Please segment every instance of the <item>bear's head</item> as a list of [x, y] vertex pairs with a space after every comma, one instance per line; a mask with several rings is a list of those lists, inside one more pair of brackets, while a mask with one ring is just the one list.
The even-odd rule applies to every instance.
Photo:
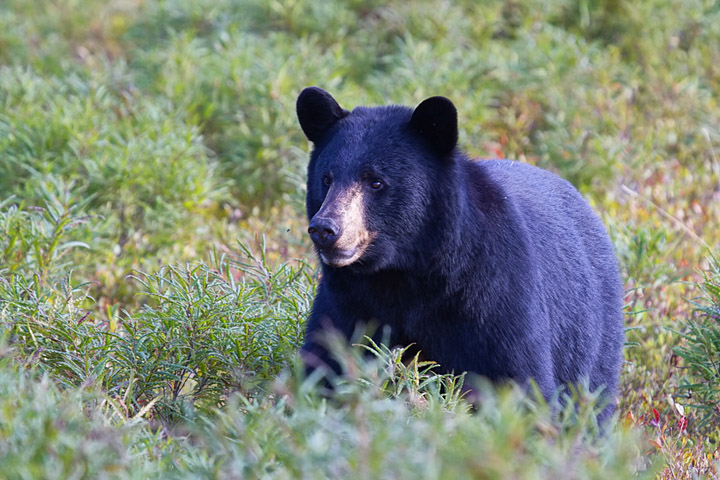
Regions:
[[412, 265], [428, 246], [433, 228], [437, 226], [437, 204], [452, 186], [450, 178], [458, 136], [456, 110], [451, 101], [443, 97], [433, 97], [425, 100], [414, 109], [400, 106], [359, 107], [350, 112], [340, 107], [330, 94], [316, 87], [303, 89], [297, 100], [297, 113], [302, 130], [314, 145], [308, 168], [306, 207], [309, 221], [308, 231], [322, 262], [330, 268], [348, 268], [362, 272], [372, 272], [387, 268], [404, 268]]

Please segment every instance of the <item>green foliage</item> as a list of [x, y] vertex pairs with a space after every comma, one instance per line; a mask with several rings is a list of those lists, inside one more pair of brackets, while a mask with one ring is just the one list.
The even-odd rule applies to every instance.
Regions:
[[[357, 377], [342, 383], [342, 401], [339, 405], [313, 397], [305, 383], [294, 388], [285, 381], [277, 385], [278, 403], [236, 399], [217, 417], [217, 422], [204, 427], [196, 439], [202, 447], [187, 459], [188, 464], [197, 463], [193, 472], [202, 478], [220, 471], [220, 476], [238, 474], [250, 478], [335, 478], [531, 478], [566, 477], [569, 471], [579, 478], [629, 478], [630, 474], [642, 478], [652, 478], [653, 470], [638, 469], [634, 464], [639, 453], [637, 439], [629, 431], [618, 429], [598, 438], [593, 435], [594, 411], [592, 402], [581, 403], [579, 409], [568, 408], [554, 418], [547, 406], [534, 404], [520, 389], [503, 388], [495, 391], [490, 385], [482, 385], [483, 399], [475, 413], [463, 402], [449, 401], [453, 396], [429, 383], [430, 375], [419, 375], [413, 382], [401, 381], [406, 387], [398, 397], [388, 397], [386, 387], [393, 382], [392, 357], [377, 351], [380, 362], [346, 358]], [[199, 466], [194, 455], [209, 451], [215, 453]]]
[[704, 280], [700, 286], [702, 297], [692, 302], [696, 309], [696, 315], [684, 322], [685, 330], [682, 335], [685, 342], [674, 350], [686, 361], [688, 369], [682, 388], [687, 390], [691, 404], [701, 410], [702, 414], [697, 426], [699, 430], [710, 433], [716, 441], [720, 440], [717, 436], [720, 426], [720, 418], [717, 413], [720, 405], [720, 261], [714, 256], [711, 261], [710, 269], [706, 271]]
[[49, 261], [60, 259], [53, 252], [74, 246], [73, 242], [63, 242], [62, 228], [74, 222], [71, 213], [51, 210], [24, 212], [12, 206], [4, 214], [6, 230], [2, 233], [13, 247], [27, 237], [27, 226], [48, 234], [31, 237], [33, 243], [25, 246], [38, 265], [28, 262], [37, 274], [9, 271], [0, 278], [0, 328], [36, 368], [51, 375], [66, 387], [97, 385], [113, 397], [121, 399], [127, 416], [132, 416], [147, 405], [156, 405], [154, 412], [162, 417], [183, 414], [183, 408], [208, 408], [220, 404], [228, 391], [252, 391], [262, 382], [272, 379], [282, 367], [289, 364], [302, 339], [302, 327], [313, 293], [304, 265], [293, 267], [286, 263], [271, 269], [263, 253], [254, 256], [246, 249], [247, 259], [240, 263], [221, 257], [208, 266], [165, 267], [156, 273], [136, 276], [148, 301], [140, 311], [132, 315], [109, 306], [106, 319], [94, 313], [86, 284], [73, 285], [69, 272], [64, 272]]
[[50, 279], [56, 280], [57, 274], [68, 268], [69, 264], [66, 259], [71, 250], [78, 248], [89, 248], [88, 244], [75, 239], [84, 237], [79, 232], [86, 229], [86, 224], [89, 219], [81, 214], [82, 205], [66, 205], [67, 199], [48, 193], [44, 200], [44, 207], [32, 207], [27, 209], [14, 203], [16, 197], [10, 197], [0, 202], [0, 273], [15, 273], [28, 277], [35, 275], [38, 281], [46, 282]]
[[237, 391], [251, 393], [290, 364], [303, 339], [303, 327], [313, 293], [303, 265], [296, 269], [285, 263], [271, 270], [262, 256], [238, 266], [236, 262], [222, 258], [215, 261], [212, 267], [205, 265], [163, 268], [155, 274], [138, 277], [149, 300], [139, 313], [122, 317], [111, 316], [105, 370], [107, 392], [126, 397], [131, 391], [132, 406], [126, 402], [131, 414], [151, 402], [157, 403], [155, 412], [164, 415], [184, 415], [182, 408], [209, 408], [221, 404], [228, 392]]
[[[66, 479], [73, 478], [113, 478], [138, 479], [152, 477], [162, 472], [160, 466], [169, 464], [169, 458], [161, 456], [165, 447], [161, 438], [152, 434], [148, 428], [143, 430], [132, 424], [114, 424], [106, 413], [101, 396], [83, 391], [60, 391], [47, 376], [41, 377], [32, 376], [9, 369], [6, 357], [0, 363], [0, 460], [3, 478], [13, 479], [20, 478]], [[152, 443], [154, 451], [143, 451], [145, 442]], [[154, 463], [140, 461], [149, 457], [155, 459]]]
[[[182, 425], [183, 433], [167, 436], [139, 417], [126, 421], [119, 401], [103, 400], [101, 395], [78, 390], [65, 395], [46, 377], [39, 379], [10, 368], [6, 357], [0, 370], [0, 437], [3, 474], [11, 478], [73, 478], [77, 477], [138, 478], [157, 476], [164, 478], [316, 478], [404, 478], [417, 475], [422, 478], [545, 478], [551, 475], [562, 476], [570, 472], [582, 478], [650, 478], [656, 469], [635, 466], [640, 450], [636, 434], [621, 427], [596, 437], [593, 400], [578, 394], [578, 408], [568, 408], [553, 416], [548, 406], [532, 402], [520, 389], [482, 386], [483, 401], [475, 412], [458, 399], [458, 391], [448, 376], [441, 389], [430, 371], [411, 376], [399, 375], [394, 367], [401, 352], [374, 350], [376, 356], [369, 360], [357, 349], [345, 349], [338, 353], [357, 375], [342, 382], [342, 402], [320, 398], [311, 382], [299, 382], [299, 374], [279, 377], [271, 394], [249, 398], [234, 394], [222, 409], [195, 416]], [[388, 384], [403, 384], [397, 395], [388, 394]]]
[[615, 251], [620, 263], [625, 268], [624, 277], [629, 281], [625, 288], [650, 288], [674, 282], [683, 277], [687, 273], [679, 271], [666, 263], [657, 261], [673, 250], [672, 245], [668, 245], [670, 234], [666, 229], [647, 225], [616, 225], [612, 219], [607, 219], [608, 227], [614, 240]]
[[0, 151], [3, 159], [0, 163], [0, 190], [16, 194], [32, 204], [43, 196], [44, 185], [54, 181], [73, 186], [72, 193], [75, 198], [82, 198], [93, 211], [117, 221], [114, 233], [119, 234], [121, 243], [141, 227], [168, 230], [190, 213], [197, 214], [201, 207], [222, 196], [221, 184], [214, 176], [213, 165], [207, 158], [197, 128], [185, 123], [173, 112], [171, 103], [134, 95], [126, 73], [119, 65], [116, 71], [107, 73], [115, 77], [95, 80], [77, 74], [59, 78], [43, 78], [31, 72], [17, 68], [0, 68], [0, 77], [3, 93], [0, 104]]
[[[0, 332], [4, 339], [0, 375], [0, 395], [2, 474], [12, 477], [133, 477], [262, 476], [421, 476], [544, 478], [628, 476], [660, 457], [667, 463], [666, 479], [716, 476], [717, 446], [703, 433], [717, 428], [714, 358], [715, 273], [709, 273], [694, 317], [684, 297], [707, 245], [718, 245], [720, 146], [720, 9], [717, 2], [698, 0], [405, 1], [219, 0], [184, 1], [6, 0], [0, 2]], [[515, 158], [555, 170], [587, 194], [610, 228], [626, 278], [629, 328], [619, 413], [646, 433], [660, 455], [634, 449], [631, 435], [621, 429], [595, 441], [589, 406], [549, 419], [546, 407], [534, 405], [512, 390], [488, 390], [478, 413], [469, 414], [457, 388], [464, 379], [433, 374], [432, 365], [401, 362], [401, 353], [379, 345], [339, 352], [352, 375], [337, 388], [342, 402], [323, 400], [296, 378], [296, 354], [316, 277], [299, 258], [311, 257], [304, 240], [303, 199], [307, 147], [293, 114], [296, 95], [307, 84], [329, 89], [344, 106], [396, 103], [412, 105], [431, 95], [447, 95], [459, 106], [461, 144], [473, 155]], [[693, 393], [691, 402], [667, 392]]]

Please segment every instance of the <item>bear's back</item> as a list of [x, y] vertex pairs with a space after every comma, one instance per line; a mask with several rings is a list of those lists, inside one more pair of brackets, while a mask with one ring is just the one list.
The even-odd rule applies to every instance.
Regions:
[[[621, 359], [621, 350], [623, 342], [622, 315], [623, 288], [613, 247], [602, 222], [579, 192], [567, 181], [548, 171], [521, 162], [505, 160], [481, 160], [474, 164], [493, 183], [499, 186], [520, 221], [537, 274], [541, 281], [543, 305], [538, 306], [547, 313], [555, 359], [567, 359], [554, 366], [558, 383], [565, 383], [584, 375], [590, 375], [593, 384], [606, 383], [612, 392]], [[596, 365], [610, 366], [602, 372], [594, 371]]]

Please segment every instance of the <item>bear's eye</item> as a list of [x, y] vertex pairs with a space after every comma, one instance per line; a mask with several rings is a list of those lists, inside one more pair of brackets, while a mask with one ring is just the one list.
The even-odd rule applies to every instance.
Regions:
[[332, 181], [331, 177], [327, 175], [325, 175], [324, 177], [323, 175], [322, 181], [324, 185], [329, 186], [331, 185]]
[[372, 189], [377, 190], [381, 189], [384, 185], [382, 181], [377, 179], [376, 179], [372, 181], [370, 185]]

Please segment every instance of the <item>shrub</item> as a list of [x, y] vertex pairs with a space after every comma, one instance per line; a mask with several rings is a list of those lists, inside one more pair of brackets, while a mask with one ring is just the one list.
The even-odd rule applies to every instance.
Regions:
[[133, 399], [127, 406], [129, 416], [151, 402], [156, 405], [153, 412], [166, 420], [191, 413], [187, 410], [213, 408], [223, 403], [229, 393], [242, 392], [250, 396], [292, 363], [303, 337], [304, 320], [309, 308], [312, 289], [304, 264], [296, 267], [283, 263], [271, 269], [263, 254], [254, 255], [246, 248], [247, 259], [217, 258], [209, 264], [162, 267], [157, 273], [135, 275], [148, 302], [135, 314], [112, 315], [105, 348], [107, 357], [103, 369], [106, 379], [103, 386], [111, 395]]
[[[156, 477], [169, 462], [163, 455], [166, 445], [148, 429], [141, 429], [138, 425], [122, 424], [111, 421], [101, 395], [80, 390], [59, 390], [48, 376], [31, 375], [9, 368], [7, 357], [0, 360], [0, 461], [3, 479], [28, 479], [113, 478], [136, 479]], [[151, 451], [143, 451], [149, 442], [153, 447]]]
[[674, 350], [686, 362], [687, 371], [681, 388], [687, 392], [692, 406], [696, 407], [700, 413], [700, 417], [695, 427], [701, 431], [712, 433], [715, 441], [720, 440], [717, 435], [720, 430], [720, 260], [716, 257], [712, 257], [709, 270], [705, 274], [704, 280], [699, 286], [702, 296], [694, 301], [695, 315], [683, 323], [685, 330], [682, 335], [685, 342]]
[[578, 407], [563, 410], [555, 416], [547, 405], [532, 402], [521, 389], [483, 385], [481, 389], [483, 400], [473, 413], [463, 401], [457, 401], [460, 382], [451, 376], [440, 378], [427, 369], [403, 371], [398, 364], [401, 352], [381, 350], [371, 346], [376, 355], [369, 360], [356, 349], [341, 349], [340, 357], [347, 370], [354, 373], [338, 385], [341, 402], [329, 401], [313, 395], [312, 384], [295, 382], [291, 377], [277, 382], [273, 401], [235, 397], [211, 422], [201, 422], [193, 437], [197, 447], [182, 458], [183, 468], [200, 477], [214, 475], [253, 478], [549, 478], [651, 478], [657, 468], [638, 462], [642, 448], [633, 433], [621, 427], [597, 437], [594, 402], [579, 394], [575, 397]]
[[0, 212], [0, 258], [7, 267], [0, 271], [0, 328], [20, 353], [19, 359], [50, 375], [65, 387], [98, 386], [115, 398], [121, 399], [127, 417], [131, 417], [147, 405], [156, 405], [152, 412], [162, 418], [184, 414], [184, 408], [205, 408], [218, 406], [229, 391], [251, 392], [291, 363], [300, 343], [313, 288], [305, 265], [292, 266], [288, 261], [271, 267], [263, 248], [258, 254], [243, 246], [245, 258], [214, 257], [210, 264], [162, 267], [157, 273], [135, 275], [145, 298], [144, 307], [134, 315], [109, 305], [106, 313], [94, 310], [88, 283], [74, 283], [69, 265], [62, 263], [63, 257], [70, 249], [84, 244], [67, 240], [80, 226], [83, 218], [73, 216], [73, 208], [65, 210], [60, 203], [48, 204], [46, 208], [26, 210], [6, 202], [6, 210]]
[[[19, 371], [10, 365], [6, 344], [2, 345], [0, 367], [0, 461], [7, 478], [321, 478], [550, 478], [650, 478], [657, 469], [639, 461], [643, 447], [636, 434], [619, 426], [598, 438], [594, 423], [595, 410], [591, 400], [580, 401], [578, 409], [570, 408], [553, 415], [547, 405], [534, 403], [518, 388], [482, 386], [483, 401], [473, 413], [465, 402], [458, 401], [458, 379], [447, 376], [440, 379], [428, 369], [398, 371], [400, 352], [372, 348], [375, 355], [368, 359], [360, 349], [343, 349], [339, 354], [355, 376], [342, 380], [342, 401], [332, 401], [318, 396], [311, 381], [300, 382], [300, 368], [289, 369], [277, 379], [271, 392], [251, 397], [233, 394], [222, 408], [199, 414], [164, 429], [144, 420], [147, 408], [128, 421], [120, 400], [84, 389], [59, 390], [48, 377]], [[396, 393], [390, 393], [391, 385], [403, 385]]]

